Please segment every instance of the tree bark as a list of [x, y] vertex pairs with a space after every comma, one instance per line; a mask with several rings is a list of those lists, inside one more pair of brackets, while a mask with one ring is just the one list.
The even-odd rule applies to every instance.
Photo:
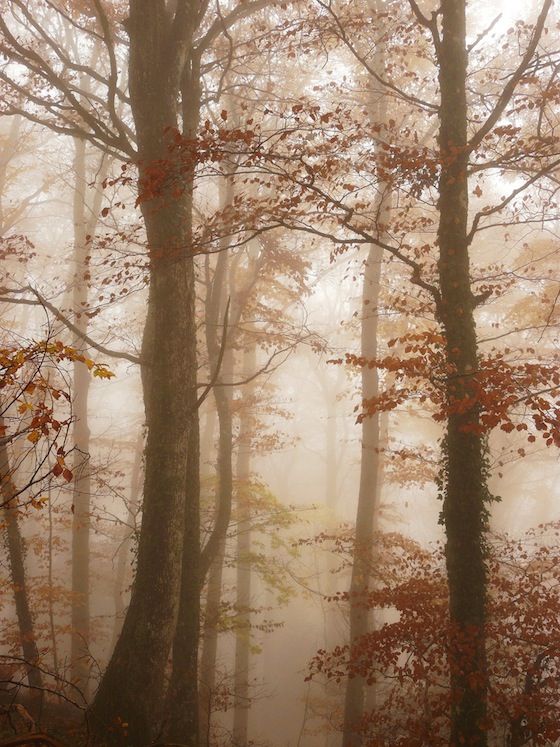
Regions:
[[218, 645], [218, 628], [222, 590], [224, 552], [222, 547], [211, 564], [208, 576], [208, 585], [206, 597], [206, 607], [204, 613], [203, 643], [200, 660], [200, 709], [199, 740], [201, 745], [209, 746], [211, 742], [211, 731], [213, 708], [216, 691], [216, 672]]
[[[362, 421], [362, 446], [360, 468], [360, 480], [351, 578], [349, 594], [350, 606], [350, 627], [349, 636], [351, 651], [351, 658], [357, 655], [356, 651], [359, 647], [361, 638], [368, 632], [368, 610], [363, 605], [367, 600], [373, 555], [373, 541], [379, 504], [379, 472], [380, 416], [377, 412]], [[365, 264], [362, 303], [361, 349], [364, 357], [369, 360], [377, 358], [379, 285], [382, 257], [382, 250], [371, 244]], [[361, 743], [357, 728], [363, 716], [366, 684], [364, 677], [356, 676], [347, 681], [345, 696], [342, 747], [358, 747]], [[363, 367], [362, 372], [362, 399], [366, 400], [379, 394], [379, 377], [377, 367]]]
[[200, 580], [199, 563], [200, 559], [199, 466], [199, 439], [198, 418], [191, 423], [187, 474], [188, 490], [185, 508], [179, 612], [173, 641], [172, 666], [167, 699], [167, 720], [166, 733], [168, 740], [192, 747], [198, 746], [199, 728], [198, 676], [199, 625], [200, 617]]
[[[360, 478], [352, 571], [350, 587], [350, 627], [349, 636], [351, 659], [359, 655], [360, 639], [368, 632], [370, 615], [367, 606], [367, 598], [375, 552], [373, 545], [375, 533], [377, 529], [381, 488], [380, 443], [380, 412], [375, 412], [362, 420]], [[378, 358], [378, 332], [381, 270], [384, 250], [371, 243], [364, 267], [361, 318], [361, 354], [367, 361]], [[342, 747], [359, 747], [362, 741], [357, 730], [364, 714], [367, 684], [365, 677], [355, 676], [347, 681], [344, 706]], [[382, 181], [377, 188], [378, 192], [374, 209], [377, 216], [378, 239], [385, 240], [391, 207], [390, 188]], [[361, 375], [362, 400], [366, 401], [379, 395], [379, 373], [376, 366], [364, 366]], [[372, 125], [379, 125], [387, 120], [387, 101], [383, 93], [371, 97], [368, 108], [369, 120]], [[381, 74], [385, 65], [383, 45], [379, 43], [374, 61], [374, 66]], [[375, 11], [375, 3], [371, 2], [371, 9]]]
[[[27, 674], [29, 685], [34, 691], [29, 703], [31, 715], [36, 719], [40, 708], [40, 703], [43, 686], [41, 672], [36, 666], [40, 659], [35, 634], [33, 616], [29, 602], [25, 573], [24, 554], [24, 544], [19, 525], [17, 507], [11, 504], [11, 499], [16, 492], [13, 486], [11, 475], [11, 466], [5, 439], [0, 439], [0, 490], [2, 501], [2, 511], [10, 571], [23, 656], [28, 668]], [[4, 418], [0, 415], [0, 427], [4, 427]]]
[[130, 554], [132, 546], [132, 542], [135, 531], [143, 477], [143, 460], [144, 434], [142, 430], [138, 436], [130, 482], [130, 491], [127, 520], [123, 527], [123, 534], [117, 557], [117, 566], [113, 586], [113, 595], [115, 611], [111, 650], [113, 650], [120, 635], [125, 614], [125, 606], [122, 595], [127, 591], [126, 586], [127, 569], [130, 565]]
[[[161, 733], [165, 686], [165, 670], [175, 634], [183, 567], [183, 589], [197, 587], [181, 625], [189, 640], [182, 649], [195, 650], [198, 644], [199, 545], [198, 526], [199, 518], [198, 489], [191, 489], [198, 449], [196, 419], [196, 334], [194, 314], [194, 267], [191, 253], [193, 166], [190, 174], [185, 174], [182, 194], [175, 197], [165, 195], [141, 202], [150, 258], [150, 281], [148, 310], [141, 354], [141, 362], [147, 429], [144, 498], [136, 577], [124, 626], [92, 706], [95, 728], [102, 733], [111, 728], [114, 741], [126, 735], [127, 745], [142, 745]], [[198, 3], [182, 1], [173, 20], [169, 17], [163, 2], [151, 0], [131, 0], [127, 27], [130, 38], [130, 94], [138, 141], [140, 192], [149, 185], [151, 165], [158, 161], [168, 162], [171, 156], [167, 146], [170, 132], [178, 128], [178, 101], [186, 78], [192, 78], [190, 92], [183, 91], [183, 135], [194, 136], [198, 122], [199, 84], [190, 53], [198, 14]], [[196, 744], [197, 705], [186, 695], [182, 717], [186, 729], [180, 740], [186, 744]], [[183, 675], [196, 685], [196, 657], [186, 654], [191, 670]], [[183, 549], [188, 544], [188, 558], [183, 559]]]
[[[249, 744], [248, 737], [250, 698], [249, 678], [251, 627], [251, 564], [250, 560], [251, 544], [251, 525], [250, 478], [252, 443], [252, 428], [251, 419], [255, 386], [254, 381], [247, 385], [241, 410], [241, 416], [237, 466], [237, 587], [236, 598], [238, 629], [236, 633], [234, 675], [233, 744], [241, 746]], [[256, 349], [254, 341], [245, 348], [244, 361], [244, 378], [253, 375], [256, 369]]]
[[477, 339], [473, 310], [467, 234], [468, 203], [467, 98], [466, 4], [464, 0], [443, 0], [441, 7], [442, 19], [442, 35], [438, 50], [441, 99], [439, 136], [441, 163], [439, 190], [440, 219], [438, 232], [439, 254], [438, 268], [441, 299], [438, 303], [438, 313], [445, 332], [445, 350], [447, 369], [450, 373], [446, 382], [447, 405], [449, 409], [444, 447], [443, 489], [444, 493], [443, 516], [446, 534], [446, 560], [450, 599], [452, 638], [449, 655], [453, 700], [451, 718], [451, 745], [487, 745], [484, 722], [487, 697], [485, 634], [487, 577], [484, 557], [487, 490], [483, 454], [483, 442], [479, 426], [479, 410], [474, 391], [478, 362]]

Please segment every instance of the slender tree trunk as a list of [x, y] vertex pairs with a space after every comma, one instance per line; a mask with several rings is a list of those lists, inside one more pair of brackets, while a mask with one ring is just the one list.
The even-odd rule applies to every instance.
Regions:
[[200, 660], [200, 745], [210, 745], [213, 706], [216, 690], [216, 674], [218, 643], [218, 626], [222, 593], [224, 551], [223, 544], [211, 565], [208, 576], [206, 607], [204, 614], [203, 642]]
[[[39, 662], [40, 657], [36, 641], [33, 617], [29, 601], [26, 580], [24, 562], [24, 543], [20, 530], [17, 509], [12, 503], [12, 499], [15, 492], [11, 475], [11, 466], [5, 439], [0, 439], [0, 495], [2, 506], [2, 514], [9, 562], [11, 581], [13, 589], [23, 657], [27, 665], [27, 675], [29, 684], [34, 690], [29, 704], [31, 715], [36, 719], [40, 708], [40, 704], [43, 686], [41, 672], [36, 666]], [[0, 429], [3, 433], [4, 418], [0, 415]]]
[[[2, 509], [2, 518], [12, 585], [13, 589], [23, 657], [29, 665], [28, 674], [29, 685], [36, 690], [32, 694], [32, 699], [29, 705], [33, 717], [37, 718], [40, 708], [43, 682], [40, 670], [33, 666], [40, 660], [36, 640], [33, 616], [30, 606], [26, 582], [24, 557], [25, 553], [24, 540], [21, 534], [17, 509], [11, 502], [15, 492], [11, 471], [11, 466], [6, 441], [3, 437], [0, 441], [0, 498]], [[11, 223], [5, 213], [3, 205], [3, 196], [9, 162], [15, 150], [22, 120], [17, 116], [12, 118], [7, 141], [0, 155], [0, 236], [11, 228]], [[5, 419], [0, 414], [0, 432], [4, 433]]]
[[[233, 744], [242, 747], [249, 744], [248, 735], [250, 696], [249, 680], [251, 629], [251, 564], [250, 560], [251, 546], [251, 512], [250, 491], [252, 439], [252, 419], [254, 386], [252, 382], [246, 386], [244, 400], [241, 410], [241, 416], [237, 466], [237, 586], [236, 599], [238, 627], [235, 648], [234, 684]], [[250, 377], [256, 370], [256, 346], [250, 342], [244, 354], [244, 377]]]
[[[200, 724], [202, 744], [209, 744], [213, 708], [212, 704], [215, 696], [218, 641], [218, 623], [221, 601], [224, 553], [226, 532], [230, 522], [233, 486], [232, 462], [233, 446], [232, 416], [231, 411], [232, 388], [219, 385], [223, 383], [231, 383], [233, 376], [233, 353], [230, 339], [226, 340], [222, 334], [223, 324], [222, 316], [225, 312], [224, 296], [228, 283], [228, 245], [222, 244], [212, 280], [209, 271], [209, 257], [206, 261], [207, 288], [206, 305], [206, 338], [210, 373], [216, 371], [220, 359], [221, 345], [228, 343], [223, 355], [222, 370], [213, 391], [219, 427], [217, 468], [218, 484], [215, 519], [212, 535], [216, 549], [209, 569], [200, 678], [201, 691]], [[222, 205], [231, 204], [231, 185], [222, 193]]]
[[468, 204], [467, 97], [466, 0], [443, 0], [441, 7], [442, 19], [442, 35], [438, 50], [440, 88], [441, 92], [440, 125], [441, 174], [439, 185], [440, 222], [438, 232], [440, 297], [437, 310], [445, 332], [447, 368], [452, 372], [447, 381], [446, 390], [449, 410], [444, 448], [444, 496], [443, 515], [446, 533], [446, 558], [449, 589], [451, 622], [454, 632], [449, 654], [453, 700], [451, 722], [451, 742], [453, 746], [487, 744], [484, 722], [487, 696], [485, 636], [487, 578], [484, 557], [487, 488], [484, 470], [483, 442], [479, 427], [479, 409], [473, 387], [478, 369], [477, 338], [473, 314], [474, 302], [471, 287], [467, 233]]
[[[360, 479], [353, 560], [350, 588], [350, 637], [351, 657], [359, 648], [361, 639], [368, 631], [368, 610], [361, 604], [367, 601], [373, 555], [373, 542], [379, 503], [379, 412], [362, 421], [362, 447], [360, 469]], [[367, 359], [377, 358], [377, 339], [379, 284], [383, 251], [371, 244], [365, 266], [362, 302], [362, 355]], [[344, 708], [342, 747], [356, 747], [362, 743], [356, 729], [363, 717], [366, 682], [364, 677], [356, 676], [347, 681]], [[377, 368], [363, 367], [362, 372], [362, 398], [366, 400], [378, 394], [379, 379]]]
[[53, 536], [54, 523], [53, 520], [53, 510], [51, 500], [51, 489], [49, 484], [48, 493], [48, 501], [47, 505], [48, 515], [48, 586], [49, 590], [48, 605], [50, 644], [53, 661], [53, 671], [56, 677], [60, 676], [59, 666], [58, 643], [56, 632], [54, 602], [54, 559]]
[[[373, 544], [378, 522], [381, 477], [380, 472], [380, 413], [376, 412], [362, 420], [362, 446], [360, 468], [360, 477], [353, 562], [350, 589], [350, 639], [351, 657], [359, 651], [361, 638], [368, 633], [370, 615], [367, 606], [367, 595], [371, 580], [371, 570], [375, 554]], [[361, 354], [367, 360], [378, 358], [378, 332], [381, 267], [383, 258], [383, 250], [372, 244], [369, 249], [364, 268], [361, 317]], [[360, 747], [361, 739], [357, 730], [364, 713], [367, 687], [365, 678], [358, 676], [348, 679], [345, 696], [342, 747]], [[390, 190], [386, 184], [380, 182], [375, 207], [379, 239], [384, 240], [391, 208]], [[379, 395], [379, 375], [377, 367], [362, 367], [362, 399], [366, 401]], [[371, 99], [369, 106], [369, 118], [372, 125], [379, 125], [387, 119], [386, 99], [383, 93]], [[374, 62], [375, 69], [382, 73], [385, 65], [384, 52], [380, 44]], [[371, 3], [372, 11], [376, 3]]]
[[339, 465], [340, 447], [337, 424], [337, 404], [336, 397], [329, 389], [328, 385], [325, 385], [325, 393], [328, 398], [327, 402], [325, 456], [326, 484], [325, 505], [334, 513], [336, 510], [338, 495]]
[[[73, 414], [74, 472], [72, 530], [72, 598], [70, 672], [73, 682], [81, 688], [86, 699], [89, 694], [90, 594], [90, 538], [91, 528], [90, 505], [91, 501], [90, 438], [88, 403], [91, 378], [86, 366], [77, 360], [73, 365]], [[89, 299], [89, 255], [92, 245], [91, 238], [95, 232], [101, 208], [102, 194], [101, 185], [107, 173], [108, 161], [104, 154], [97, 155], [99, 161], [95, 180], [97, 188], [91, 201], [88, 200], [86, 145], [84, 140], [74, 139], [74, 171], [75, 181], [73, 201], [74, 246], [73, 308], [75, 316], [75, 325], [79, 331], [73, 344], [82, 355], [89, 358], [89, 349], [83, 338], [88, 333], [88, 317], [86, 313]]]
[[[88, 419], [88, 403], [90, 376], [86, 366], [79, 362], [73, 362], [74, 465], [72, 532], [72, 595], [70, 672], [73, 681], [85, 694], [89, 677], [90, 610], [89, 605], [90, 558], [90, 494], [91, 490], [90, 469], [90, 431]], [[73, 291], [73, 304], [76, 325], [83, 334], [87, 334], [88, 318], [85, 313], [88, 296], [87, 271], [87, 247], [85, 217], [86, 199], [86, 166], [85, 162], [86, 148], [84, 140], [75, 139], [74, 144], [75, 149], [74, 168], [75, 179], [73, 212], [74, 232], [74, 257], [75, 273]], [[81, 354], [88, 357], [88, 347], [79, 336], [74, 343]]]
[[[206, 339], [210, 371], [211, 375], [217, 374], [216, 385], [213, 389], [219, 428], [218, 455], [218, 475], [219, 489], [213, 529], [202, 551], [201, 562], [201, 584], [212, 564], [223, 551], [225, 539], [230, 522], [232, 506], [233, 476], [232, 458], [233, 450], [233, 438], [231, 404], [233, 393], [232, 387], [234, 363], [232, 343], [232, 337], [237, 326], [241, 312], [235, 290], [231, 290], [231, 296], [226, 303], [225, 295], [229, 286], [229, 255], [230, 239], [222, 238], [219, 243], [219, 252], [213, 279], [210, 278], [208, 261], [206, 265], [207, 294], [205, 303], [206, 325]], [[226, 179], [220, 196], [222, 209], [232, 205], [233, 201], [233, 178]]]

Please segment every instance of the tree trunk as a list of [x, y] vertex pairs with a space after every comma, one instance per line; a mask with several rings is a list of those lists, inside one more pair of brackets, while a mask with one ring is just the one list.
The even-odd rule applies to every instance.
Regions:
[[[75, 361], [73, 365], [73, 408], [74, 424], [73, 428], [74, 460], [73, 466], [74, 480], [73, 484], [72, 543], [72, 593], [70, 670], [72, 681], [85, 693], [89, 675], [88, 659], [89, 655], [90, 623], [89, 592], [90, 496], [91, 492], [89, 443], [88, 402], [90, 379], [89, 371], [83, 363]], [[86, 188], [85, 141], [75, 139], [74, 175], [75, 179], [73, 212], [74, 232], [74, 255], [75, 273], [73, 289], [73, 305], [76, 325], [83, 334], [87, 334], [88, 318], [85, 313], [88, 296], [88, 285], [85, 277], [87, 269], [87, 247], [85, 218]], [[81, 354], [88, 357], [88, 347], [80, 337], [73, 342]]]
[[[200, 738], [202, 744], [208, 744], [210, 740], [213, 700], [215, 696], [218, 641], [218, 624], [221, 601], [225, 537], [230, 522], [233, 486], [232, 462], [233, 446], [232, 416], [231, 411], [232, 388], [219, 385], [224, 382], [231, 383], [233, 378], [233, 353], [230, 339], [226, 340], [222, 333], [221, 315], [224, 311], [224, 298], [228, 283], [228, 246], [222, 243], [213, 278], [210, 280], [209, 257], [206, 258], [207, 290], [205, 307], [206, 317], [206, 337], [210, 375], [217, 370], [221, 351], [223, 355], [222, 371], [213, 390], [219, 427], [217, 468], [218, 486], [214, 526], [210, 540], [214, 546], [209, 571], [204, 630], [204, 641], [201, 658], [201, 677]], [[222, 207], [231, 204], [232, 187], [231, 182], [222, 195]], [[219, 348], [228, 342], [224, 352]], [[229, 335], [233, 334], [229, 326]]]
[[[371, 579], [371, 570], [374, 559], [373, 542], [378, 523], [381, 478], [380, 471], [380, 412], [375, 412], [372, 416], [365, 417], [362, 423], [360, 478], [352, 572], [350, 587], [350, 639], [351, 657], [355, 657], [360, 646], [360, 638], [367, 634], [369, 627], [369, 610], [360, 603], [367, 602], [367, 594]], [[367, 361], [378, 358], [378, 333], [380, 284], [383, 250], [372, 243], [369, 248], [364, 268], [361, 317], [361, 354]], [[363, 717], [367, 685], [364, 677], [356, 676], [347, 681], [345, 699], [342, 743], [343, 747], [359, 747], [361, 739], [356, 729]], [[374, 209], [377, 216], [378, 239], [384, 240], [391, 207], [390, 189], [382, 181], [378, 186], [376, 202]], [[364, 366], [362, 370], [362, 398], [364, 402], [379, 395], [379, 375], [377, 367]], [[372, 125], [379, 125], [387, 120], [387, 104], [384, 92], [371, 97], [368, 108], [369, 120]], [[383, 45], [379, 44], [374, 60], [374, 68], [382, 74], [385, 64]], [[371, 10], [375, 10], [375, 3], [371, 2]]]
[[[194, 266], [191, 252], [193, 171], [184, 178], [184, 190], [180, 196], [163, 195], [142, 202], [150, 259], [150, 282], [147, 318], [141, 355], [141, 362], [147, 430], [143, 511], [136, 576], [123, 628], [93, 704], [94, 728], [103, 733], [112, 728], [113, 739], [126, 738], [127, 746], [143, 745], [160, 734], [165, 692], [165, 671], [176, 629], [182, 575], [183, 589], [197, 589], [182, 620], [182, 631], [190, 640], [181, 649], [196, 650], [198, 644], [199, 548], [199, 517], [198, 490], [189, 483], [198, 472], [197, 412], [196, 407], [196, 334], [194, 314]], [[138, 140], [140, 192], [149, 186], [151, 164], [171, 159], [167, 144], [170, 133], [178, 127], [178, 103], [182, 83], [191, 75], [190, 96], [183, 92], [183, 103], [191, 107], [188, 121], [183, 113], [184, 135], [194, 136], [198, 119], [199, 87], [193, 60], [189, 58], [198, 4], [185, 3], [172, 24], [163, 2], [151, 0], [130, 0], [130, 17], [126, 25], [130, 36], [130, 93]], [[187, 694], [182, 717], [186, 732], [180, 737], [184, 744], [196, 744], [197, 705]], [[185, 654], [190, 670], [183, 675], [196, 688], [196, 656]], [[183, 547], [188, 547], [188, 558], [183, 559]]]
[[121, 632], [125, 611], [125, 606], [122, 595], [126, 592], [125, 583], [127, 569], [130, 565], [130, 554], [132, 546], [132, 540], [135, 532], [143, 474], [142, 470], [144, 439], [144, 433], [140, 432], [137, 441], [130, 483], [130, 494], [128, 508], [127, 522], [123, 527], [124, 532], [118, 554], [116, 572], [113, 585], [113, 595], [115, 611], [111, 651], [113, 650]]
[[[248, 735], [250, 696], [249, 681], [251, 626], [251, 564], [250, 560], [251, 546], [251, 533], [250, 468], [252, 445], [252, 428], [251, 417], [253, 409], [254, 381], [246, 387], [241, 413], [237, 468], [237, 586], [236, 601], [238, 626], [235, 645], [234, 688], [233, 744], [241, 747], [248, 744]], [[256, 348], [254, 343], [248, 343], [244, 357], [244, 378], [253, 375], [256, 369]]]
[[450, 599], [452, 634], [449, 656], [453, 697], [450, 741], [452, 745], [487, 745], [484, 723], [487, 694], [485, 642], [486, 592], [487, 583], [484, 556], [487, 488], [484, 467], [482, 438], [479, 428], [479, 409], [473, 387], [478, 369], [477, 343], [471, 287], [467, 233], [468, 190], [467, 179], [467, 107], [466, 90], [467, 68], [465, 0], [442, 0], [442, 36], [438, 51], [441, 98], [439, 139], [441, 155], [441, 173], [439, 185], [440, 220], [438, 233], [440, 298], [438, 304], [438, 313], [445, 332], [447, 370], [452, 372], [446, 382], [447, 405], [449, 410], [444, 448], [444, 494], [443, 515], [446, 533], [446, 560]]
[[[32, 612], [30, 607], [25, 576], [24, 557], [24, 544], [19, 525], [17, 509], [11, 502], [12, 498], [15, 493], [11, 476], [11, 467], [5, 439], [0, 439], [0, 491], [2, 506], [2, 511], [10, 571], [10, 575], [13, 588], [22, 651], [27, 667], [27, 676], [30, 687], [34, 689], [29, 705], [31, 714], [34, 718], [38, 717], [43, 686], [41, 672], [35, 665], [39, 662], [39, 652], [37, 646]], [[0, 415], [0, 429], [3, 433], [4, 418]]]
[[[90, 458], [90, 436], [88, 402], [91, 377], [87, 367], [79, 361], [73, 363], [73, 414], [74, 420], [73, 435], [74, 453], [73, 474], [72, 557], [72, 596], [70, 668], [72, 680], [82, 691], [87, 700], [89, 693], [90, 668], [89, 664], [90, 622], [90, 543], [91, 521], [90, 513], [91, 491]], [[87, 198], [86, 145], [84, 140], [74, 139], [75, 156], [74, 161], [75, 183], [73, 201], [74, 251], [73, 307], [76, 327], [80, 331], [73, 343], [82, 356], [89, 357], [89, 349], [83, 338], [88, 332], [88, 290], [89, 254], [100, 213], [102, 197], [102, 184], [107, 172], [108, 160], [104, 154], [99, 154], [95, 182], [96, 190], [90, 205]]]
[[[360, 479], [352, 571], [349, 596], [350, 600], [350, 628], [349, 637], [352, 657], [359, 646], [360, 638], [368, 632], [368, 610], [361, 605], [367, 600], [373, 554], [373, 541], [379, 504], [379, 418], [378, 412], [362, 421], [362, 447], [360, 467]], [[364, 270], [361, 343], [362, 355], [367, 359], [377, 358], [377, 342], [379, 287], [382, 257], [382, 250], [371, 244]], [[362, 743], [356, 729], [363, 717], [366, 682], [364, 677], [356, 676], [347, 681], [345, 698], [342, 747], [356, 747]], [[378, 394], [379, 380], [377, 368], [363, 367], [362, 372], [362, 398], [366, 400]]]
[[198, 676], [199, 625], [200, 615], [200, 578], [199, 563], [200, 559], [199, 468], [199, 438], [198, 419], [191, 423], [189, 447], [187, 479], [188, 484], [187, 501], [185, 507], [179, 613], [173, 643], [173, 653], [172, 668], [168, 691], [166, 737], [172, 742], [178, 742], [189, 747], [197, 747], [199, 734]]
[[206, 600], [206, 608], [204, 614], [203, 642], [200, 661], [200, 711], [200, 744], [209, 746], [211, 742], [211, 726], [214, 700], [216, 692], [216, 673], [218, 642], [218, 627], [222, 590], [224, 550], [222, 546], [213, 561], [209, 570]]

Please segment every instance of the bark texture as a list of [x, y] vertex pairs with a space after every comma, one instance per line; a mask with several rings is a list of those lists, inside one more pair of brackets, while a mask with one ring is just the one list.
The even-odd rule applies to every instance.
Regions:
[[[104, 734], [109, 729], [115, 740], [126, 738], [126, 745], [142, 745], [161, 733], [165, 688], [165, 672], [177, 625], [182, 569], [185, 565], [191, 578], [182, 583], [199, 588], [198, 490], [190, 485], [197, 451], [191, 440], [196, 437], [196, 336], [194, 320], [194, 265], [190, 250], [192, 226], [192, 174], [186, 174], [183, 193], [175, 198], [165, 194], [141, 203], [150, 256], [150, 281], [148, 309], [141, 356], [147, 432], [143, 510], [136, 577], [124, 626], [92, 707], [96, 729]], [[161, 0], [131, 0], [127, 27], [130, 38], [130, 94], [138, 141], [140, 194], [150, 184], [150, 168], [157, 162], [169, 162], [168, 137], [179, 126], [178, 105], [182, 88], [192, 72], [191, 43], [198, 16], [198, 3], [180, 2], [172, 18]], [[182, 717], [185, 728], [180, 740], [186, 744], [196, 743], [197, 705], [187, 696]], [[198, 644], [198, 604], [191, 598], [183, 631], [191, 640], [181, 647], [190, 651]], [[197, 91], [183, 91], [183, 100], [195, 109], [183, 110], [183, 134], [191, 136], [198, 121]], [[190, 669], [187, 675], [196, 683], [196, 661], [187, 653]], [[187, 545], [188, 562], [181, 551]]]
[[[367, 598], [375, 555], [374, 538], [377, 529], [381, 488], [380, 443], [380, 412], [375, 412], [372, 416], [365, 417], [362, 423], [360, 474], [355, 540], [350, 588], [349, 638], [352, 658], [358, 658], [362, 638], [369, 632], [370, 615], [367, 606]], [[361, 318], [361, 354], [367, 360], [377, 359], [379, 346], [378, 333], [381, 268], [383, 259], [383, 249], [371, 243], [364, 267]], [[342, 747], [359, 747], [362, 741], [358, 729], [364, 713], [367, 688], [366, 677], [356, 676], [347, 681], [344, 706]], [[378, 238], [384, 240], [390, 217], [391, 206], [390, 189], [382, 181], [378, 186], [378, 193], [374, 208], [376, 213]], [[366, 401], [379, 395], [379, 370], [375, 366], [362, 368], [361, 383], [362, 400]], [[384, 95], [372, 95], [368, 108], [370, 123], [374, 126], [387, 121], [387, 101]], [[379, 43], [374, 62], [374, 68], [381, 73], [385, 68], [384, 47]], [[374, 1], [370, 6], [373, 11], [377, 9]]]
[[[236, 600], [238, 629], [236, 633], [234, 673], [234, 689], [233, 742], [236, 746], [250, 744], [248, 737], [249, 727], [249, 711], [251, 703], [249, 682], [251, 631], [251, 507], [250, 499], [251, 491], [250, 481], [251, 473], [252, 435], [253, 428], [252, 417], [254, 393], [254, 380], [246, 386], [240, 412], [240, 429], [237, 462], [237, 569]], [[244, 354], [244, 377], [252, 376], [257, 368], [255, 342], [248, 342]]]
[[[361, 638], [368, 633], [368, 610], [363, 605], [367, 598], [370, 581], [373, 553], [373, 541], [379, 502], [379, 468], [380, 420], [379, 412], [364, 419], [362, 425], [362, 447], [360, 467], [360, 479], [350, 592], [349, 635], [352, 657], [358, 657]], [[368, 359], [376, 359], [378, 343], [377, 335], [378, 323], [379, 285], [383, 250], [371, 244], [365, 266], [362, 302], [362, 316], [361, 343], [362, 355]], [[355, 676], [347, 681], [345, 696], [342, 747], [358, 747], [362, 742], [357, 730], [363, 715], [366, 684], [364, 676]], [[377, 396], [379, 392], [379, 377], [377, 368], [363, 367], [362, 372], [362, 400]]]
[[[10, 460], [5, 439], [0, 439], [0, 494], [3, 526], [8, 554], [8, 559], [23, 657], [28, 667], [27, 675], [29, 684], [32, 689], [29, 705], [30, 712], [35, 719], [39, 715], [43, 683], [40, 669], [35, 666], [40, 658], [36, 640], [33, 616], [29, 602], [24, 559], [24, 544], [19, 525], [17, 507], [13, 501], [13, 496], [17, 492], [12, 481]], [[4, 427], [4, 418], [0, 415], [0, 426]]]
[[467, 97], [466, 4], [464, 0], [443, 0], [442, 5], [442, 36], [438, 51], [441, 98], [440, 113], [440, 132], [441, 174], [439, 186], [439, 285], [441, 297], [438, 304], [438, 313], [445, 332], [447, 369], [450, 373], [446, 382], [447, 405], [449, 409], [444, 447], [443, 512], [446, 534], [446, 557], [453, 641], [450, 648], [451, 687], [454, 694], [451, 718], [451, 745], [487, 745], [484, 721], [487, 697], [485, 635], [487, 577], [484, 555], [487, 493], [483, 453], [483, 441], [479, 427], [479, 410], [473, 389], [478, 369], [477, 338], [473, 310], [467, 231], [468, 205]]

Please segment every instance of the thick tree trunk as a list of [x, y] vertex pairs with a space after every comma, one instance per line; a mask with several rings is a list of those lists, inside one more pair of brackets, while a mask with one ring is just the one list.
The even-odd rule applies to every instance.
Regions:
[[482, 437], [479, 428], [479, 411], [473, 386], [478, 368], [477, 343], [471, 287], [467, 233], [468, 190], [467, 179], [467, 111], [466, 90], [467, 68], [465, 0], [442, 0], [442, 36], [438, 51], [441, 96], [440, 121], [441, 176], [439, 186], [440, 221], [438, 229], [440, 298], [437, 310], [445, 332], [447, 368], [451, 373], [446, 383], [447, 404], [449, 411], [444, 449], [444, 496], [443, 515], [446, 533], [446, 557], [453, 636], [449, 654], [453, 700], [451, 719], [451, 745], [487, 745], [484, 723], [487, 693], [485, 641], [486, 589], [487, 582], [484, 555], [487, 489], [484, 468]]
[[[198, 490], [189, 486], [198, 452], [196, 437], [196, 334], [194, 314], [194, 265], [190, 249], [192, 238], [192, 175], [186, 175], [181, 196], [164, 195], [141, 203], [150, 254], [150, 283], [148, 309], [141, 356], [147, 432], [143, 510], [136, 577], [124, 626], [92, 707], [95, 728], [102, 733], [111, 728], [116, 739], [126, 734], [126, 745], [143, 745], [160, 733], [165, 693], [165, 671], [177, 624], [182, 568], [183, 586], [197, 589], [182, 625], [190, 643], [183, 642], [182, 650], [195, 650], [198, 644], [199, 542], [198, 529], [199, 517]], [[130, 93], [138, 140], [140, 191], [146, 190], [150, 179], [150, 165], [172, 158], [166, 145], [170, 132], [178, 126], [177, 107], [198, 7], [196, 3], [185, 3], [173, 26], [163, 3], [152, 0], [131, 0], [128, 24], [130, 39]], [[185, 744], [196, 743], [196, 703], [187, 694], [182, 718], [187, 730], [180, 738]], [[194, 671], [184, 673], [196, 689], [196, 657], [186, 653], [186, 659]], [[190, 106], [198, 105], [196, 75], [194, 80]], [[191, 122], [198, 122], [198, 108], [190, 112]], [[194, 134], [183, 118], [184, 135]], [[188, 544], [189, 557], [183, 562], [183, 548]]]
[[200, 613], [200, 576], [199, 563], [200, 559], [199, 468], [199, 440], [198, 419], [191, 422], [187, 477], [187, 499], [185, 507], [179, 613], [173, 643], [173, 655], [172, 668], [168, 691], [166, 735], [169, 741], [176, 742], [189, 747], [197, 747], [199, 734], [198, 670], [199, 627]]

